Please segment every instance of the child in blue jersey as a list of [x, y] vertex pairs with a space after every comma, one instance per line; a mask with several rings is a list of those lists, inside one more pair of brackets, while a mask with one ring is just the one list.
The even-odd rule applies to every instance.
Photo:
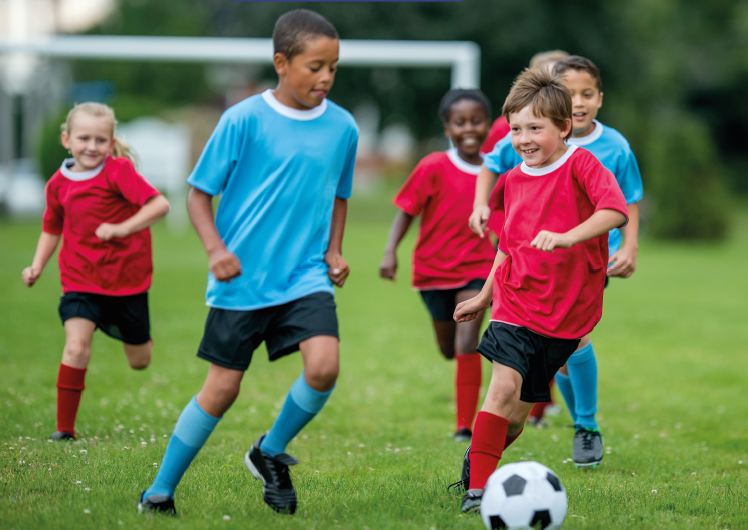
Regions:
[[[288, 468], [299, 461], [285, 453], [286, 446], [323, 407], [334, 389], [339, 369], [338, 325], [332, 284], [342, 287], [350, 271], [341, 250], [358, 137], [357, 125], [349, 113], [326, 99], [335, 77], [339, 46], [338, 33], [327, 20], [312, 11], [296, 10], [279, 17], [274, 29], [274, 65], [280, 79], [277, 88], [251, 97], [228, 109], [222, 116], [187, 182], [193, 187], [187, 200], [190, 217], [210, 259], [206, 301], [210, 309], [198, 355], [211, 363], [204, 387], [181, 412], [154, 483], [140, 495], [139, 511], [174, 512], [174, 490], [189, 465], [239, 393], [240, 383], [256, 348], [265, 340], [271, 361], [300, 350], [305, 369], [292, 386], [281, 411], [268, 433], [258, 438], [245, 456], [245, 464], [255, 478], [263, 482], [263, 499], [276, 512], [295, 513], [297, 501]], [[214, 221], [211, 198], [220, 194], [221, 198]]]
[[[558, 60], [553, 71], [564, 75], [564, 83], [572, 92], [573, 113], [572, 120], [572, 136], [566, 141], [570, 145], [579, 145], [590, 151], [615, 176], [627, 202], [630, 222], [621, 229], [612, 229], [609, 234], [609, 265], [607, 277], [629, 278], [635, 270], [638, 247], [638, 204], [643, 194], [642, 180], [636, 160], [626, 139], [616, 130], [603, 125], [595, 119], [603, 101], [599, 69], [588, 59], [578, 56], [571, 56]], [[590, 336], [583, 337], [577, 350], [556, 375], [556, 382], [566, 402], [576, 429], [573, 453], [573, 460], [577, 466], [598, 466], [603, 458], [602, 438], [595, 417], [597, 410], [597, 364]], [[499, 141], [491, 153], [484, 157], [484, 164], [476, 184], [476, 204], [469, 224], [475, 232], [483, 233], [487, 230], [486, 221], [487, 199], [483, 202], [497, 176], [521, 163], [522, 159], [512, 147], [511, 137]]]

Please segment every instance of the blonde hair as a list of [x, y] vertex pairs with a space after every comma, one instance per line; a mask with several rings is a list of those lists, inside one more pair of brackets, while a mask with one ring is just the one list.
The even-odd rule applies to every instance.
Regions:
[[116, 135], [116, 129], [117, 121], [113, 109], [105, 104], [94, 102], [86, 102], [75, 105], [68, 113], [66, 120], [61, 126], [61, 131], [69, 134], [72, 128], [73, 117], [81, 111], [91, 116], [105, 118], [111, 123], [112, 129], [112, 137], [115, 142], [110, 155], [115, 158], [125, 157], [131, 160], [137, 168], [138, 162], [138, 158], [128, 141], [121, 137]]
[[[508, 120], [511, 113], [516, 113], [529, 106], [532, 112], [537, 118], [549, 118], [559, 130], [564, 130], [572, 117], [572, 103], [570, 90], [561, 82], [562, 76], [558, 74], [553, 74], [546, 68], [528, 68], [523, 71], [514, 82], [503, 106], [502, 113]], [[565, 140], [571, 135], [571, 126]]]
[[555, 63], [569, 56], [569, 54], [562, 50], [549, 50], [551, 51], [540, 52], [534, 55], [530, 60], [529, 67], [532, 68], [552, 67]]

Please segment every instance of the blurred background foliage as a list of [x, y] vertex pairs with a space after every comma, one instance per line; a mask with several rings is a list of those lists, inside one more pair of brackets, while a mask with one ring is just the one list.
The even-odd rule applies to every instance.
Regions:
[[[729, 229], [730, 194], [748, 194], [748, 100], [745, 96], [748, 79], [748, 0], [611, 0], [607, 2], [576, 0], [557, 2], [550, 0], [471, 0], [433, 3], [237, 2], [226, 0], [121, 0], [112, 15], [88, 32], [94, 34], [244, 37], [270, 37], [275, 20], [283, 12], [302, 7], [320, 12], [335, 25], [343, 39], [468, 40], [477, 42], [482, 48], [482, 88], [492, 102], [497, 116], [512, 80], [538, 51], [561, 49], [591, 58], [601, 69], [606, 102], [598, 118], [626, 135], [639, 159], [650, 204], [650, 233], [665, 238], [720, 239]], [[449, 71], [433, 69], [354, 68], [340, 68], [331, 98], [350, 110], [360, 103], [375, 102], [381, 111], [380, 128], [396, 122], [406, 123], [426, 151], [427, 139], [439, 136], [442, 128], [436, 113], [439, 101], [449, 86]], [[209, 88], [203, 64], [79, 61], [72, 64], [74, 81], [110, 80], [116, 88], [114, 104], [120, 120], [195, 103], [222, 104], [221, 95]], [[260, 75], [271, 81], [275, 74], [267, 67]]]

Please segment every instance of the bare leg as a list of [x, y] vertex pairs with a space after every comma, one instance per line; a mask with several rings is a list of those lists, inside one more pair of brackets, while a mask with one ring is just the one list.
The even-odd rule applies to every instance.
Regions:
[[457, 324], [453, 320], [441, 321], [437, 320], [433, 320], [433, 325], [436, 337], [437, 343], [442, 354], [448, 360], [453, 359], [455, 355], [455, 341]]
[[91, 353], [91, 344], [93, 335], [96, 328], [96, 324], [86, 319], [78, 317], [73, 317], [66, 320], [64, 324], [66, 335], [66, 343], [63, 352], [62, 363], [68, 366], [81, 369], [86, 368], [90, 361]]
[[319, 392], [327, 392], [333, 388], [339, 373], [339, 338], [331, 336], [322, 335], [313, 337], [301, 342], [299, 346], [304, 364], [305, 381], [311, 388]]
[[221, 418], [234, 402], [239, 393], [241, 381], [245, 372], [243, 371], [225, 368], [215, 364], [210, 364], [209, 372], [203, 387], [197, 397], [198, 404], [203, 411], [216, 418]]
[[124, 351], [128, 362], [131, 368], [135, 370], [141, 370], [146, 368], [150, 364], [152, 352], [152, 339], [148, 342], [140, 345], [135, 345], [123, 343]]
[[[457, 355], [467, 353], [474, 353], [478, 346], [480, 339], [480, 331], [485, 315], [485, 311], [481, 311], [478, 317], [472, 321], [460, 324], [457, 328], [455, 342], [455, 351]], [[456, 303], [458, 304], [479, 295], [479, 290], [460, 290], [456, 296]]]

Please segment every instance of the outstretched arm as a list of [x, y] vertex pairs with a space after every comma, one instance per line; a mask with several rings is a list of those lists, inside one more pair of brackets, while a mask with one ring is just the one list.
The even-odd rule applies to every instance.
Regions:
[[61, 238], [61, 234], [52, 234], [42, 231], [37, 246], [31, 266], [24, 269], [22, 273], [22, 278], [25, 285], [29, 287], [33, 286], [40, 276], [49, 260], [54, 253]]
[[483, 165], [477, 178], [473, 212], [469, 219], [469, 225], [472, 231], [481, 236], [481, 239], [488, 230], [488, 222], [491, 212], [488, 204], [490, 195], [498, 180], [499, 176], [488, 169]]
[[624, 238], [624, 242], [622, 247], [609, 258], [612, 264], [608, 269], [607, 275], [612, 277], [614, 276], [624, 278], [630, 277], [635, 272], [638, 249], [639, 215], [638, 203], [628, 204], [629, 221], [626, 226], [621, 228]]
[[598, 236], [604, 234], [614, 228], [619, 227], [626, 222], [626, 216], [622, 213], [616, 210], [610, 209], [602, 209], [597, 211], [588, 219], [574, 228], [565, 233], [561, 234], [543, 230], [534, 239], [531, 244], [534, 247], [547, 252], [552, 252], [558, 248], [568, 248], [576, 244]]
[[95, 233], [98, 238], [103, 241], [107, 241], [114, 238], [123, 238], [146, 228], [150, 226], [166, 215], [171, 207], [164, 196], [160, 194], [151, 198], [132, 216], [123, 222], [115, 224], [107, 223], [102, 223], [97, 229]]
[[491, 271], [480, 293], [475, 297], [457, 305], [453, 318], [457, 323], [467, 322], [475, 319], [481, 311], [490, 305], [493, 293], [493, 286], [495, 274], [498, 268], [507, 256], [502, 251], [497, 251], [494, 263]]
[[387, 241], [383, 258], [379, 268], [379, 274], [381, 278], [388, 279], [394, 281], [396, 280], [396, 273], [398, 265], [396, 252], [399, 244], [407, 232], [414, 218], [414, 217], [400, 210], [395, 217], [392, 224]]
[[187, 208], [190, 219], [209, 257], [209, 269], [217, 280], [223, 282], [228, 282], [232, 279], [241, 275], [241, 266], [238, 258], [227, 249], [216, 228], [212, 204], [212, 196], [198, 189], [193, 187], [188, 194], [187, 203]]
[[339, 287], [343, 286], [350, 272], [349, 267], [346, 261], [342, 256], [342, 247], [348, 203], [346, 199], [335, 197], [332, 215], [330, 237], [328, 247], [324, 257], [325, 262], [328, 266], [328, 276], [333, 283]]

